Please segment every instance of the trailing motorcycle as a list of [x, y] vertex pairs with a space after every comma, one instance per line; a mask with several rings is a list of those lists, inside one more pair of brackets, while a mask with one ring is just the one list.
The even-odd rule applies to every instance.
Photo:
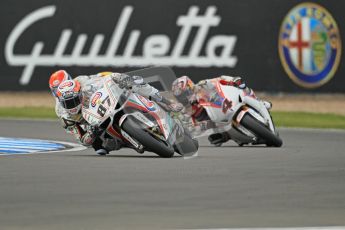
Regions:
[[265, 144], [268, 146], [280, 147], [283, 143], [275, 127], [271, 116], [264, 103], [248, 93], [244, 90], [234, 86], [220, 84], [219, 81], [214, 81], [212, 85], [213, 88], [206, 91], [199, 101], [199, 105], [203, 106], [209, 120], [197, 123], [198, 130], [195, 124], [189, 124], [190, 129], [192, 127], [194, 137], [209, 136], [210, 141], [218, 147], [229, 138], [222, 138], [222, 136], [227, 135], [241, 146], [245, 144]]

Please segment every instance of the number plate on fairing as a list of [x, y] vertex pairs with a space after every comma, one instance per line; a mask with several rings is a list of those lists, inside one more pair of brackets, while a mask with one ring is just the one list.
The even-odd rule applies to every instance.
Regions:
[[106, 88], [102, 88], [94, 93], [90, 98], [89, 103], [89, 107], [87, 108], [83, 108], [82, 113], [84, 118], [90, 125], [94, 126], [98, 126], [104, 122], [109, 116], [110, 111], [112, 110], [108, 108], [112, 108], [115, 103], [114, 102], [109, 96], [108, 92]]

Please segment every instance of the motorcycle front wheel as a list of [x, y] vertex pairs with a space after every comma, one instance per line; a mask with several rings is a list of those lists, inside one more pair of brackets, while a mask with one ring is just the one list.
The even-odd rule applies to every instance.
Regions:
[[254, 118], [249, 114], [245, 114], [241, 121], [241, 123], [245, 128], [249, 130], [262, 139], [266, 141], [267, 146], [281, 147], [283, 143], [282, 140], [264, 125], [259, 121]]
[[125, 121], [122, 124], [122, 129], [126, 132], [133, 138], [139, 142], [143, 145], [150, 151], [151, 151], [164, 158], [171, 158], [174, 154], [174, 148], [165, 143], [160, 140], [157, 139], [148, 132], [143, 129], [139, 124], [139, 121], [131, 117], [127, 117]]

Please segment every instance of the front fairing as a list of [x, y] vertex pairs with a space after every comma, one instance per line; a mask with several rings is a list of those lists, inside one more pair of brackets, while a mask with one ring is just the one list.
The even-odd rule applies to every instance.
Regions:
[[177, 123], [171, 116], [169, 112], [165, 111], [159, 104], [144, 97], [138, 94], [132, 93], [127, 99], [123, 112], [128, 116], [132, 116], [141, 123], [141, 124], [147, 131], [151, 132], [156, 135], [164, 141], [168, 142], [169, 144], [173, 145], [180, 134], [182, 126]]
[[104, 83], [96, 91], [92, 93], [90, 97], [86, 98], [87, 103], [84, 103], [82, 110], [83, 118], [92, 126], [99, 127], [106, 120], [110, 117], [112, 118], [115, 113], [115, 109], [124, 90], [118, 87], [109, 76], [102, 79]]

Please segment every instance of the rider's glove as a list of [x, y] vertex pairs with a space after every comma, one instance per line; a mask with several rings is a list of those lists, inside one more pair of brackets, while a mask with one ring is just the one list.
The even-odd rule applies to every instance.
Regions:
[[113, 81], [121, 88], [129, 88], [131, 87], [133, 83], [132, 82], [132, 78], [128, 75], [124, 74], [120, 74], [116, 73], [118, 74], [113, 74], [112, 77]]

